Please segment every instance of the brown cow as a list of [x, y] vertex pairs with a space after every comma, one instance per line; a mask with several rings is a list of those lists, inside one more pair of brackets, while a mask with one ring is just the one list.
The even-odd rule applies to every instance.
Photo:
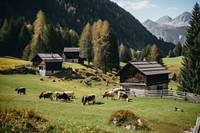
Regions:
[[115, 94], [118, 94], [119, 91], [123, 91], [123, 89], [121, 88], [113, 88], [112, 91], [114, 91]]
[[71, 100], [69, 96], [65, 93], [56, 93], [56, 100], [60, 99], [64, 99], [66, 102], [67, 100], [70, 101]]
[[82, 102], [84, 106], [86, 103], [87, 101], [89, 106], [89, 102], [92, 101], [94, 105], [95, 101], [95, 94], [87, 94], [89, 95], [84, 95], [82, 98]]
[[[39, 96], [40, 100], [43, 96], [44, 100], [46, 98], [51, 98], [51, 96], [53, 93], [52, 91], [43, 91]], [[51, 99], [51, 100], [52, 100], [53, 99]]]
[[115, 98], [115, 92], [113, 91], [106, 91], [103, 96], [104, 97], [102, 98], [107, 97], [108, 100], [108, 96], [109, 97], [113, 98], [111, 99]]
[[127, 101], [129, 101], [128, 96], [126, 93], [127, 92], [119, 91], [118, 94], [118, 99], [122, 98], [123, 99]]

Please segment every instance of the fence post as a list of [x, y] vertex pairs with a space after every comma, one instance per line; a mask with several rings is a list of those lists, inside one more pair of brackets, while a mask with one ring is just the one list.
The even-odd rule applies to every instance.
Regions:
[[162, 88], [160, 98], [162, 98], [163, 94], [163, 90]]
[[184, 91], [184, 100], [187, 100], [186, 91]]

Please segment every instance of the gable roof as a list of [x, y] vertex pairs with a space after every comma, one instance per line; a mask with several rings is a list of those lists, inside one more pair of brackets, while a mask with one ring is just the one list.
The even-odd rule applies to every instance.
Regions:
[[48, 53], [39, 53], [31, 60], [33, 61], [38, 55], [39, 59], [40, 57], [42, 61], [43, 60], [45, 62], [63, 62], [63, 58], [58, 54]]
[[79, 47], [64, 47], [64, 52], [79, 52]]
[[166, 68], [159, 64], [155, 61], [151, 61], [147, 62], [148, 61], [144, 61], [142, 62], [130, 62], [125, 65], [116, 75], [117, 76], [118, 76], [125, 70], [128, 65], [131, 65], [136, 68], [140, 71], [145, 75], [152, 75], [163, 74], [167, 74], [172, 73], [166, 69]]

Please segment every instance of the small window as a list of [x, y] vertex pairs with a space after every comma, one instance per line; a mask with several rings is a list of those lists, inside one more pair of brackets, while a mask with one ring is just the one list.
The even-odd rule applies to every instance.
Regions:
[[39, 66], [39, 70], [43, 70], [43, 66]]

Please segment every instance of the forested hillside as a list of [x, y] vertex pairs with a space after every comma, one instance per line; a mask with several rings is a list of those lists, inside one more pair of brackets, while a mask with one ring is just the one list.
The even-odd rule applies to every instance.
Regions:
[[[137, 19], [116, 4], [107, 0], [54, 0], [48, 1], [42, 0], [19, 0], [15, 1], [9, 0], [0, 0], [0, 28], [1, 26], [0, 35], [0, 51], [1, 55], [22, 56], [22, 51], [30, 41], [33, 33], [32, 25], [35, 20], [37, 12], [42, 9], [46, 17], [46, 22], [50, 28], [60, 32], [51, 36], [57, 44], [54, 45], [59, 49], [54, 52], [61, 52], [64, 46], [72, 46], [77, 45], [78, 40], [81, 33], [84, 27], [88, 22], [92, 24], [99, 19], [106, 20], [108, 21], [115, 35], [116, 35], [117, 42], [116, 46], [122, 43], [128, 47], [137, 50], [137, 49], [141, 50], [145, 46], [149, 44], [156, 44], [158, 48], [161, 55], [167, 55], [170, 49], [171, 49], [175, 46], [171, 43], [167, 43], [162, 40], [159, 40], [143, 27]], [[64, 41], [60, 41], [60, 39], [65, 39]]]

